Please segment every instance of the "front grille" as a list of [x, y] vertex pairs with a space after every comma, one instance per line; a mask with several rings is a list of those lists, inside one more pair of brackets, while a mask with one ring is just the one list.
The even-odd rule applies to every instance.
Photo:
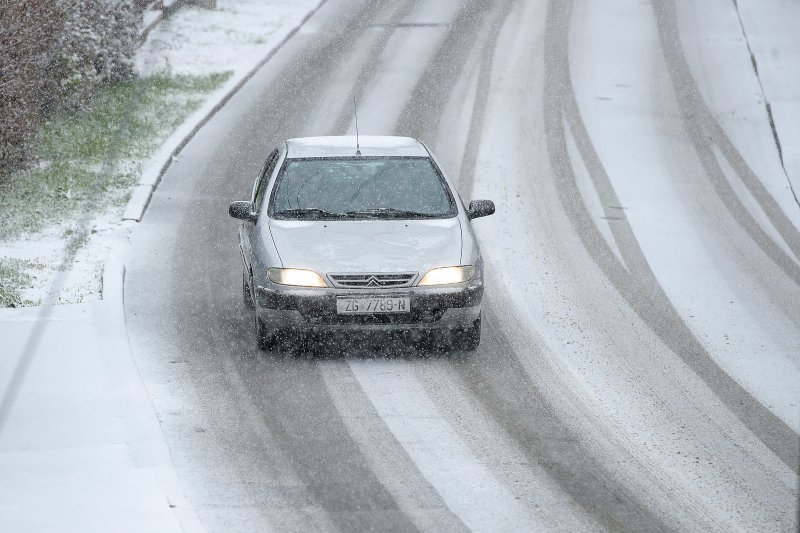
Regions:
[[362, 288], [366, 289], [385, 288], [397, 288], [410, 287], [417, 275], [417, 272], [407, 272], [405, 273], [387, 273], [339, 274], [329, 274], [329, 278], [337, 288]]

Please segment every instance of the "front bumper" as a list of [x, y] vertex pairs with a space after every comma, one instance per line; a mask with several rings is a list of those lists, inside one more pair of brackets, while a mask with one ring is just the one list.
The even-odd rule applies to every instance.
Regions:
[[[455, 286], [373, 290], [284, 288], [280, 286], [264, 287], [259, 285], [256, 289], [256, 308], [262, 321], [269, 329], [330, 330], [334, 331], [349, 330], [369, 331], [467, 328], [479, 317], [483, 290], [482, 282], [463, 286]], [[338, 296], [409, 296], [411, 312], [367, 315], [338, 315], [336, 303]]]

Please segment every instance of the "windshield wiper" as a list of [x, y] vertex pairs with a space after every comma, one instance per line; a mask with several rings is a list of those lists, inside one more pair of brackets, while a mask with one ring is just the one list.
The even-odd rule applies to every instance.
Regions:
[[348, 211], [347, 210], [346, 215], [351, 216], [370, 216], [378, 218], [384, 217], [389, 218], [402, 218], [406, 217], [413, 218], [425, 218], [433, 216], [433, 214], [393, 208], [375, 208], [373, 209], [367, 209]]
[[275, 212], [275, 216], [302, 217], [309, 216], [318, 217], [349, 218], [351, 215], [345, 213], [333, 212], [318, 208], [293, 208], [291, 209], [287, 209]]

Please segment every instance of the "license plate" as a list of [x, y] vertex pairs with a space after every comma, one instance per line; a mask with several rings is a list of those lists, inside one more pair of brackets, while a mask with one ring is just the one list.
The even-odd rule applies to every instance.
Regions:
[[408, 313], [410, 310], [410, 297], [406, 296], [400, 297], [387, 297], [380, 296], [376, 297], [337, 297], [337, 314], [370, 314], [393, 313]]

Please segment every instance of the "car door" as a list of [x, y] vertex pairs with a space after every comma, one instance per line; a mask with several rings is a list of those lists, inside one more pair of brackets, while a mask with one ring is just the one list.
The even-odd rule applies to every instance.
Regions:
[[[253, 209], [256, 213], [260, 212], [261, 205], [264, 199], [265, 190], [279, 157], [279, 153], [276, 148], [269, 156], [266, 161], [264, 166], [255, 181], [251, 198]], [[240, 237], [240, 247], [246, 271], [251, 274], [252, 248], [255, 229], [255, 223], [251, 221], [243, 221], [240, 227], [239, 233]]]

